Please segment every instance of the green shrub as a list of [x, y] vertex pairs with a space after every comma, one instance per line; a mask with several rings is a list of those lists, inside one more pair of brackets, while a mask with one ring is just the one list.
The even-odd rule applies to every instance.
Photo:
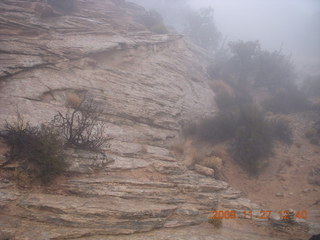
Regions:
[[290, 123], [287, 119], [283, 118], [277, 118], [269, 120], [269, 121], [272, 132], [272, 136], [276, 139], [280, 141], [284, 142], [288, 144], [292, 144], [293, 142], [293, 137], [292, 128], [290, 127]]
[[50, 181], [56, 176], [62, 173], [66, 167], [66, 164], [64, 152], [64, 142], [58, 133], [53, 129], [43, 125], [40, 127], [32, 127], [22, 119], [19, 114], [17, 121], [11, 124], [7, 122], [5, 126], [5, 133], [4, 138], [10, 149], [7, 163], [15, 160], [19, 163], [18, 172], [23, 172], [25, 176], [29, 176], [30, 179], [35, 178], [40, 179], [41, 182], [46, 183]]
[[272, 136], [268, 122], [265, 119], [263, 113], [259, 109], [254, 106], [245, 106], [240, 112], [238, 126], [232, 146], [232, 154], [235, 160], [246, 170], [251, 174], [258, 174], [264, 165], [264, 159], [268, 158], [272, 154], [273, 142]]

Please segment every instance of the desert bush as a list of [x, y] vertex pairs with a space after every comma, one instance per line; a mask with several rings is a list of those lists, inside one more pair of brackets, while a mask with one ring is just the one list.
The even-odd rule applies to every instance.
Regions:
[[253, 99], [248, 89], [239, 87], [235, 92], [233, 95], [231, 95], [227, 93], [220, 93], [216, 94], [215, 99], [215, 101], [218, 107], [221, 112], [231, 112], [236, 113], [244, 106], [252, 105], [253, 103]]
[[232, 145], [232, 154], [234, 159], [246, 170], [251, 174], [258, 174], [263, 167], [264, 163], [264, 159], [268, 158], [272, 154], [273, 141], [271, 133], [269, 124], [264, 117], [263, 112], [254, 106], [245, 106], [240, 112], [239, 118], [238, 125]]
[[227, 82], [236, 89], [239, 86], [244, 86], [265, 87], [271, 90], [278, 88], [285, 88], [288, 86], [294, 85], [294, 81], [296, 77], [294, 64], [292, 62], [290, 58], [278, 51], [271, 52], [262, 50], [258, 41], [237, 41], [229, 43], [229, 51], [224, 50], [219, 53], [219, 59], [214, 61], [208, 66], [207, 71], [209, 75], [212, 79], [222, 79]]
[[145, 14], [141, 15], [138, 20], [139, 22], [145, 26], [151, 31], [158, 34], [165, 34], [169, 32], [166, 26], [164, 25], [162, 16], [161, 15], [161, 14], [154, 10], [150, 10], [150, 11], [145, 12]]
[[255, 79], [255, 83], [259, 86], [266, 87], [271, 90], [279, 88], [283, 88], [293, 85], [293, 82], [296, 77], [295, 74], [295, 69], [293, 64], [290, 58], [278, 51], [271, 52], [265, 51], [261, 51], [257, 53], [255, 58], [256, 64]]
[[75, 147], [88, 150], [95, 151], [101, 151], [102, 146], [106, 143], [108, 139], [104, 135], [105, 131], [105, 127], [104, 123], [100, 119], [103, 112], [94, 104], [93, 100], [89, 100], [84, 97], [78, 104], [73, 103], [73, 108], [69, 108], [65, 114], [58, 112], [51, 124], [54, 128], [62, 134], [66, 140], [66, 145], [70, 147]]
[[317, 98], [312, 104], [312, 110], [315, 111], [320, 117], [320, 98]]
[[207, 50], [211, 55], [218, 45], [221, 36], [216, 27], [214, 21], [214, 10], [210, 7], [207, 8], [204, 8], [197, 11], [190, 10], [185, 16], [185, 26], [184, 33], [189, 37], [192, 42], [203, 48]]
[[235, 55], [234, 56], [243, 62], [251, 60], [256, 54], [256, 53], [260, 51], [260, 43], [257, 41], [247, 41], [247, 42], [240, 40], [232, 42], [228, 43], [232, 53]]
[[228, 111], [235, 107], [236, 103], [236, 99], [235, 96], [231, 95], [230, 94], [226, 92], [227, 93], [218, 92], [215, 96], [215, 101], [220, 111]]
[[272, 92], [270, 96], [263, 104], [266, 110], [275, 113], [283, 113], [288, 114], [288, 113], [305, 111], [310, 109], [311, 105], [305, 94], [295, 86], [291, 85], [292, 86], [288, 86], [285, 88], [280, 88], [276, 89]]
[[305, 135], [307, 139], [308, 138], [310, 142], [311, 143], [315, 145], [320, 145], [320, 114], [316, 117], [318, 117], [312, 125], [312, 126], [305, 131]]
[[307, 129], [305, 133], [306, 138], [309, 139], [310, 143], [315, 145], [319, 145], [320, 143], [320, 135], [316, 128], [312, 127], [312, 128]]
[[210, 218], [208, 221], [208, 223], [212, 224], [215, 228], [220, 228], [222, 225], [222, 218]]
[[256, 56], [260, 50], [260, 45], [258, 41], [246, 41], [248, 42], [240, 41], [230, 42], [229, 47], [231, 54], [230, 58], [228, 59], [224, 68], [224, 72], [223, 74], [225, 78], [224, 80], [228, 82], [232, 86], [237, 89], [240, 87], [246, 87], [252, 85], [254, 77], [256, 70], [256, 59], [255, 61]]
[[48, 3], [52, 6], [56, 8], [58, 8], [67, 12], [72, 11], [74, 8], [74, 1], [72, 0], [47, 0]]
[[205, 141], [209, 141], [215, 143], [221, 142], [229, 139], [233, 137], [237, 128], [238, 118], [237, 113], [231, 112], [221, 112], [216, 116], [212, 118], [208, 119], [207, 119], [202, 122], [197, 126], [196, 133], [198, 138]]
[[207, 72], [211, 80], [215, 80], [219, 79], [224, 81], [225, 83], [228, 78], [228, 72], [227, 68], [229, 67], [229, 62], [232, 55], [231, 54], [228, 48], [225, 47], [225, 42], [223, 42], [220, 47], [219, 49], [215, 50], [213, 57], [213, 58], [207, 67]]
[[141, 16], [140, 17], [140, 22], [148, 28], [149, 28], [158, 24], [163, 23], [163, 19], [161, 15], [161, 14], [154, 10], [151, 10], [146, 12]]
[[194, 131], [199, 139], [215, 144], [228, 140], [232, 140], [230, 149], [233, 157], [245, 170], [252, 174], [258, 174], [267, 162], [268, 157], [272, 154], [274, 140], [278, 140], [292, 145], [293, 136], [289, 121], [285, 118], [281, 117], [269, 119], [269, 120], [265, 117], [265, 113], [255, 105], [250, 103], [236, 105], [238, 109], [234, 108], [230, 111], [220, 111], [218, 115], [214, 117], [201, 122]]
[[319, 97], [320, 95], [320, 75], [316, 75], [314, 76], [310, 76], [304, 81], [303, 86], [304, 91], [310, 96], [313, 97]]
[[293, 142], [293, 138], [292, 127], [291, 129], [289, 120], [283, 117], [279, 117], [281, 118], [274, 118], [269, 120], [270, 125], [272, 133], [273, 138], [286, 143], [288, 144], [292, 144]]
[[151, 27], [150, 28], [151, 31], [157, 34], [165, 34], [169, 33], [169, 32], [166, 26], [162, 23], [158, 24], [157, 24]]
[[26, 180], [27, 178], [31, 179], [35, 178], [40, 180], [41, 182], [46, 183], [53, 179], [56, 176], [63, 172], [67, 165], [65, 160], [64, 147], [64, 142], [60, 135], [53, 129], [47, 126], [43, 125], [40, 127], [31, 127], [29, 123], [24, 121], [22, 117], [18, 114], [17, 122], [11, 123], [6, 122], [5, 129], [5, 133], [4, 138], [10, 149], [8, 156], [8, 160], [6, 164], [12, 161], [17, 161], [19, 164], [16, 170], [18, 178]]
[[210, 86], [215, 93], [215, 101], [220, 111], [225, 111], [230, 109], [235, 105], [235, 101], [236, 101], [234, 92], [233, 88], [223, 81], [219, 80], [220, 81], [214, 81], [210, 83]]

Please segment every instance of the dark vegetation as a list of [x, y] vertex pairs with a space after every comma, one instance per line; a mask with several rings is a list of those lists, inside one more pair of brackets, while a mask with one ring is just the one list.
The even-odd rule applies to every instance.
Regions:
[[56, 8], [63, 11], [68, 12], [72, 12], [70, 11], [74, 10], [74, 1], [72, 0], [47, 0], [48, 4], [49, 4], [55, 8]]
[[197, 137], [202, 140], [216, 144], [225, 141], [229, 141], [230, 145], [230, 152], [236, 162], [237, 162], [252, 175], [258, 174], [267, 163], [267, 158], [272, 155], [272, 152], [275, 141], [280, 141], [290, 145], [293, 141], [292, 132], [289, 122], [287, 120], [280, 118], [275, 118], [269, 119], [265, 116], [265, 112], [253, 104], [243, 104], [236, 110], [220, 111], [215, 117], [203, 121], [197, 126], [195, 132]]
[[311, 104], [307, 98], [303, 91], [299, 90], [296, 86], [288, 86], [285, 88], [279, 88], [271, 91], [269, 96], [267, 100], [263, 103], [266, 110], [270, 111], [274, 113], [280, 113], [289, 114], [287, 113], [301, 112], [310, 109], [311, 105]]
[[306, 94], [312, 98], [313, 102], [311, 107], [314, 113], [314, 117], [313, 122], [310, 127], [310, 128], [306, 130], [305, 135], [313, 145], [320, 145], [320, 75], [315, 75], [313, 76], [309, 76], [303, 84], [303, 89], [305, 93]]
[[[220, 112], [214, 117], [203, 121], [193, 130], [199, 139], [216, 144], [225, 141], [229, 142], [230, 153], [235, 161], [240, 165], [249, 173], [254, 175], [259, 174], [264, 167], [268, 164], [268, 158], [272, 155], [274, 143], [280, 141], [289, 145], [293, 143], [293, 136], [289, 119], [273, 114], [285, 114], [298, 112], [309, 110], [311, 106], [305, 92], [298, 88], [294, 82], [296, 76], [294, 66], [288, 57], [284, 56], [280, 51], [272, 52], [261, 50], [259, 42], [248, 42], [238, 41], [229, 43], [229, 51], [217, 52], [216, 61], [211, 64], [208, 68], [208, 73], [212, 79], [211, 87], [215, 91], [216, 95], [215, 99]], [[263, 95], [262, 99], [259, 95]]]
[[265, 161], [264, 160], [270, 156], [272, 152], [273, 143], [274, 137], [271, 133], [271, 126], [266, 120], [263, 112], [254, 106], [245, 106], [240, 110], [237, 128], [231, 147], [233, 158], [245, 169], [251, 174], [257, 174], [261, 169]]
[[69, 108], [65, 115], [60, 112], [55, 116], [51, 124], [64, 138], [66, 142], [66, 146], [70, 147], [74, 147], [84, 149], [92, 151], [102, 151], [101, 147], [103, 146], [108, 139], [104, 136], [105, 130], [105, 125], [100, 119], [102, 115], [102, 110], [97, 107], [92, 100], [84, 99], [78, 102], [73, 103], [73, 108]]
[[161, 34], [168, 32], [167, 27], [187, 36], [190, 41], [206, 50], [208, 54], [212, 55], [215, 49], [219, 46], [221, 35], [217, 29], [214, 20], [214, 11], [211, 7], [203, 8], [199, 10], [195, 10], [190, 7], [187, 0], [174, 0], [176, 1], [166, 0], [159, 1], [151, 0], [134, 0], [132, 1], [152, 10], [146, 11], [148, 12], [137, 20], [144, 25], [150, 30], [156, 33]]
[[312, 144], [316, 145], [320, 145], [320, 102], [318, 98], [318, 101], [313, 104], [313, 109], [315, 113], [315, 115], [313, 123], [307, 131], [306, 131], [305, 135], [309, 140]]
[[[280, 51], [270, 52], [261, 50], [259, 42], [248, 42], [238, 41], [229, 43], [229, 53], [223, 53], [224, 57], [220, 57], [221, 53], [216, 57], [217, 61], [211, 64], [208, 68], [208, 73], [212, 79], [222, 79], [233, 88], [237, 90], [236, 95], [241, 96], [249, 96], [250, 92], [262, 90], [268, 93], [268, 97], [263, 103], [265, 109], [275, 113], [289, 113], [302, 111], [306, 110], [310, 107], [310, 103], [307, 98], [305, 92], [300, 89], [294, 84], [296, 76], [294, 66], [290, 59], [284, 55]], [[216, 101], [226, 103], [233, 99], [219, 99], [219, 95]]]
[[83, 98], [80, 102], [79, 98], [72, 102], [66, 114], [58, 113], [50, 123], [34, 127], [24, 120], [19, 113], [15, 122], [11, 123], [7, 122], [1, 135], [10, 149], [7, 155], [7, 161], [0, 167], [3, 167], [11, 163], [16, 163], [15, 174], [18, 181], [22, 181], [26, 183], [30, 182], [34, 180], [39, 180], [45, 184], [64, 172], [67, 166], [65, 151], [68, 147], [85, 149], [85, 150], [101, 152], [103, 146], [108, 140], [104, 135], [104, 125], [100, 120], [102, 111], [97, 108], [93, 101]]
[[320, 98], [320, 75], [316, 75], [312, 76], [308, 76], [303, 85], [303, 89], [305, 92], [307, 94], [312, 97], [319, 98]]
[[145, 14], [139, 17], [138, 21], [145, 26], [151, 31], [157, 34], [166, 34], [169, 32], [167, 28], [163, 22], [163, 18], [162, 17], [158, 12], [154, 10], [150, 10], [150, 11], [145, 12]]
[[66, 162], [66, 157], [64, 153], [64, 147], [63, 140], [59, 134], [52, 128], [42, 125], [39, 127], [32, 127], [29, 123], [24, 121], [19, 113], [16, 122], [12, 123], [6, 123], [5, 128], [6, 133], [4, 137], [5, 142], [10, 146], [10, 150], [7, 156], [8, 160], [6, 164], [17, 160], [19, 164], [16, 170], [16, 173], [18, 180], [27, 181], [33, 179], [33, 178], [40, 179], [41, 182], [46, 183], [53, 179], [56, 176], [62, 173], [65, 169], [67, 165]]
[[222, 218], [210, 218], [208, 221], [208, 223], [212, 224], [215, 228], [219, 228], [222, 227], [223, 222], [222, 224]]
[[208, 141], [214, 143], [218, 143], [229, 139], [234, 137], [237, 128], [238, 120], [238, 114], [233, 112], [220, 112], [218, 115], [209, 119], [204, 120], [200, 125], [196, 127], [196, 134], [203, 140]]
[[289, 120], [288, 120], [285, 118], [273, 118], [269, 120], [269, 121], [271, 128], [271, 133], [274, 137], [276, 139], [285, 143], [289, 144], [289, 145], [293, 143], [293, 139], [292, 128], [291, 128]]
[[184, 34], [186, 34], [192, 42], [207, 50], [210, 55], [217, 47], [219, 43], [220, 37], [221, 36], [216, 27], [214, 21], [214, 10], [210, 7], [204, 8], [197, 11], [191, 10], [185, 13], [184, 30]]

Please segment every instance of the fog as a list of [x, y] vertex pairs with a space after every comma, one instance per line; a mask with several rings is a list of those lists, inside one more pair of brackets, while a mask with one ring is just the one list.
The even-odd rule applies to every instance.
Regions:
[[214, 9], [214, 20], [218, 31], [222, 34], [222, 38], [229, 42], [240, 39], [245, 41], [254, 40], [260, 41], [262, 48], [272, 51], [281, 49], [284, 54], [290, 55], [295, 62], [300, 65], [320, 65], [320, 0], [222, 0], [189, 0], [185, 1], [181, 0], [171, 1], [164, 0], [160, 1], [154, 1], [134, 0], [149, 9], [153, 8], [165, 15], [165, 22], [170, 25], [170, 20], [176, 28], [180, 28], [176, 20], [177, 16], [181, 14], [178, 7], [174, 15], [174, 9], [176, 5], [180, 5], [180, 10], [186, 8], [187, 5], [193, 9], [198, 9], [210, 6]]
[[285, 53], [291, 54], [295, 61], [302, 63], [307, 63], [317, 61], [319, 62], [320, 52], [320, 0], [314, 0], [245, 0], [190, 0], [190, 5], [195, 8], [199, 8], [208, 6], [212, 6], [215, 10], [215, 20], [219, 29], [228, 40], [259, 40], [263, 48], [271, 50], [282, 48]]

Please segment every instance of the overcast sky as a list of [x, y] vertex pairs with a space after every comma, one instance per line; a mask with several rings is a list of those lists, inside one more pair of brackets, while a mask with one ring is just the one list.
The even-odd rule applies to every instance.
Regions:
[[296, 61], [315, 60], [319, 61], [320, 55], [320, 0], [189, 0], [190, 5], [196, 8], [211, 6], [215, 9], [215, 21], [218, 28], [227, 39], [228, 41], [240, 39], [245, 40], [259, 40], [263, 48], [271, 50], [278, 50], [283, 44], [283, 51], [287, 54], [291, 53]]

